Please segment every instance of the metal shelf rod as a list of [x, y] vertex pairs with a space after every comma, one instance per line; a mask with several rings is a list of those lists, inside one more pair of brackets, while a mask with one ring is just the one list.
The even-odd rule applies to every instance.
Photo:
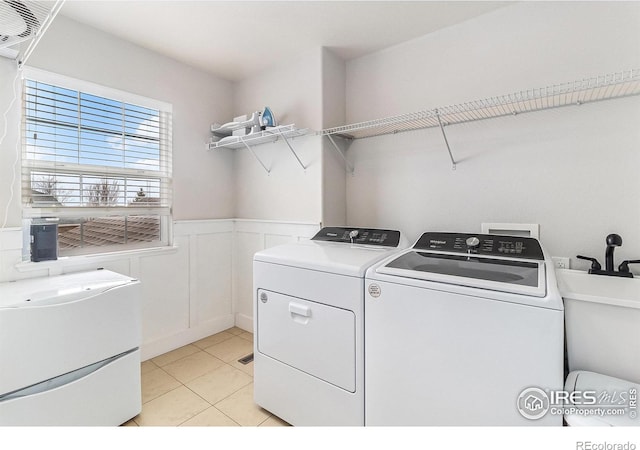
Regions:
[[339, 147], [334, 140], [332, 136], [333, 135], [327, 134], [327, 137], [336, 151], [342, 158], [349, 173], [353, 174], [355, 169], [354, 166], [350, 164], [342, 150]]
[[243, 140], [241, 141], [245, 146], [251, 153], [255, 158], [261, 165], [267, 173], [268, 174], [270, 174], [270, 171], [262, 161], [257, 155], [251, 147]]
[[281, 132], [277, 133], [280, 135], [285, 142], [296, 159], [305, 172], [307, 168], [302, 162], [293, 148], [286, 136]]
[[452, 170], [456, 170], [456, 161], [455, 161], [450, 148], [448, 141], [442, 122], [440, 118], [440, 115], [437, 109], [435, 110], [436, 114], [436, 118], [437, 117], [441, 132], [442, 132], [446, 147], [450, 157], [452, 164]]

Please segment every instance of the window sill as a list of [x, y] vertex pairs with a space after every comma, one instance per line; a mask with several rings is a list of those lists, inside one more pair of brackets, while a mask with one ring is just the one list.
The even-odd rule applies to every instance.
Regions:
[[176, 253], [178, 250], [178, 246], [169, 246], [120, 251], [105, 253], [64, 257], [61, 257], [56, 260], [36, 262], [28, 261], [24, 261], [16, 264], [15, 267], [18, 272], [27, 272], [45, 269], [52, 269], [78, 265], [88, 264], [97, 262], [117, 260], [130, 257], [141, 257], [161, 255]]

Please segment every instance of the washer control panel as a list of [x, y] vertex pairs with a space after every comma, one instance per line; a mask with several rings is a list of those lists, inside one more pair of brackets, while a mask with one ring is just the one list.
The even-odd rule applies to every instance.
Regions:
[[311, 240], [322, 241], [359, 244], [364, 245], [372, 245], [390, 247], [398, 247], [400, 240], [400, 232], [396, 230], [376, 229], [370, 228], [324, 227]]
[[504, 256], [517, 258], [543, 260], [544, 258], [541, 247], [537, 239], [525, 237], [484, 234], [452, 233], [435, 232], [426, 232], [420, 238], [414, 246], [415, 249], [428, 250], [434, 250], [458, 253], [467, 253], [491, 256]]

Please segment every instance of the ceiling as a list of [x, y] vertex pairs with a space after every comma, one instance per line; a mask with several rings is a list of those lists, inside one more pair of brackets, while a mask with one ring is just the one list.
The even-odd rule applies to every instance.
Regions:
[[503, 2], [455, 1], [204, 1], [113, 0], [82, 1], [66, 0], [60, 14], [226, 79], [234, 81], [256, 74], [267, 67], [281, 63], [320, 46], [328, 47], [345, 60], [355, 58], [415, 38], [488, 12], [507, 4]]

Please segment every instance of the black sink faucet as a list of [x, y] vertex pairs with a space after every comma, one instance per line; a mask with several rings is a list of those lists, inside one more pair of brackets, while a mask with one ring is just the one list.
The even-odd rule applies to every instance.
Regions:
[[591, 267], [588, 274], [606, 275], [632, 278], [633, 276], [629, 269], [628, 265], [633, 264], [640, 263], [640, 260], [627, 260], [622, 262], [619, 266], [616, 272], [614, 268], [614, 248], [622, 245], [622, 239], [620, 235], [616, 234], [609, 234], [606, 238], [605, 265], [605, 270], [603, 270], [599, 262], [595, 258], [577, 255], [577, 258], [591, 261]]
[[609, 272], [614, 272], [614, 251], [615, 247], [622, 246], [622, 239], [620, 235], [616, 234], [609, 234], [606, 238], [605, 264], [605, 270]]

